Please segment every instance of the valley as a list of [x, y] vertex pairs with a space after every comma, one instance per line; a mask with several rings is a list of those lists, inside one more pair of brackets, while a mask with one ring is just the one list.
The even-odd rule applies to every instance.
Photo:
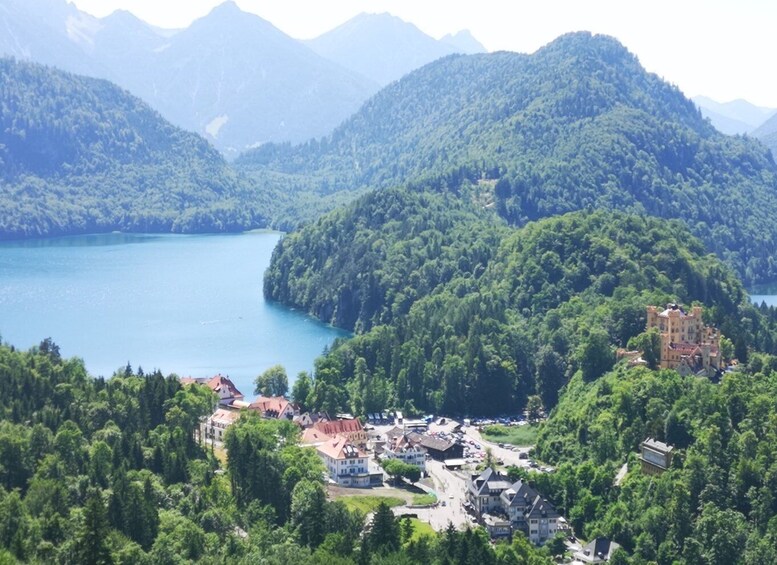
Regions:
[[[766, 90], [757, 89], [760, 28], [777, 11], [744, 3], [726, 15], [726, 23], [747, 14], [748, 37], [704, 43], [716, 5], [689, 20], [683, 6], [641, 13], [638, 28], [661, 31], [647, 42], [614, 11], [566, 6], [551, 18], [535, 16], [547, 6], [399, 5], [398, 14], [352, 14], [352, 7], [293, 2], [267, 5], [268, 20], [246, 1], [148, 5], [145, 13], [183, 23], [175, 29], [143, 21], [127, 1], [3, 0], [0, 4], [0, 476], [0, 563], [122, 564], [242, 563], [326, 565], [758, 565], [777, 562], [777, 289], [777, 175], [774, 107]], [[686, 85], [715, 85], [708, 96], [686, 97]], [[723, 97], [733, 84], [761, 104]], [[693, 73], [676, 74], [691, 53]]]

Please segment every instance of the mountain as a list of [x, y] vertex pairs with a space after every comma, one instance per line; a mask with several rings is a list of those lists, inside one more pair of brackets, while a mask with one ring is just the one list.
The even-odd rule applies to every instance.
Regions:
[[447, 34], [438, 40], [455, 48], [457, 53], [468, 54], [486, 53], [487, 51], [485, 47], [473, 36], [469, 30], [461, 30], [455, 34]]
[[416, 26], [388, 13], [372, 14], [362, 13], [334, 29], [306, 43], [318, 54], [370, 79], [381, 85], [385, 85], [430, 62], [453, 53], [472, 53], [486, 51], [466, 30], [456, 35], [437, 40], [419, 30]]
[[214, 9], [211, 13], [175, 35], [156, 55], [145, 83], [130, 87], [177, 124], [207, 135], [218, 147], [235, 151], [271, 140], [304, 140], [327, 133], [357, 109], [362, 102], [375, 88], [370, 82], [320, 57], [261, 18], [241, 11], [234, 3], [228, 2]]
[[45, 63], [75, 72], [88, 73], [93, 70], [94, 64], [88, 54], [91, 50], [92, 35], [99, 24], [98, 20], [80, 11], [74, 6], [62, 0], [4, 0], [0, 5], [0, 54]]
[[[771, 258], [777, 245], [777, 165], [762, 145], [751, 139], [724, 136], [715, 130], [677, 88], [646, 72], [631, 53], [612, 38], [576, 32], [559, 38], [531, 55], [501, 53], [448, 57], [425, 66], [377, 93], [360, 111], [324, 139], [297, 146], [270, 144], [242, 155], [236, 163], [240, 169], [260, 179], [282, 182], [308, 200], [314, 194], [324, 203], [334, 193], [342, 200], [344, 192], [426, 181], [455, 190], [467, 183], [493, 187], [491, 204], [513, 225], [578, 209], [612, 208], [684, 220], [712, 251], [723, 257], [749, 282], [777, 277], [777, 267]], [[310, 219], [302, 211], [297, 220]]]
[[235, 154], [248, 147], [268, 141], [301, 141], [326, 134], [355, 111], [366, 98], [378, 89], [376, 84], [320, 56], [259, 17], [242, 11], [232, 2], [224, 3], [186, 29], [176, 32], [161, 32], [122, 10], [102, 19], [93, 18], [62, 0], [10, 0], [0, 7], [0, 23], [5, 33], [0, 34], [0, 53], [56, 66], [69, 71], [110, 80], [139, 96], [176, 125], [204, 135], [223, 152]]
[[174, 127], [138, 99], [107, 81], [83, 77], [35, 64], [0, 58], [0, 237], [6, 238], [120, 230], [161, 232], [231, 231], [264, 225], [265, 221], [256, 203], [258, 198], [250, 184], [231, 170], [221, 155], [199, 136]]
[[777, 158], [777, 114], [775, 114], [751, 133], [751, 135], [761, 141], [770, 148], [773, 155]]
[[771, 116], [777, 113], [777, 109], [757, 106], [743, 99], [738, 99], [725, 103], [721, 103], [704, 96], [697, 96], [692, 98], [694, 102], [700, 109], [703, 115], [708, 118], [719, 131], [731, 135], [748, 133], [753, 131], [766, 121]]

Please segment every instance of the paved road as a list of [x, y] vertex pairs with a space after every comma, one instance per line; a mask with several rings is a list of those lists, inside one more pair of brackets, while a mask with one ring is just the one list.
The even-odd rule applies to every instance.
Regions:
[[421, 509], [402, 507], [393, 508], [396, 515], [409, 514], [416, 514], [418, 518], [429, 523], [437, 531], [443, 531], [451, 522], [456, 528], [460, 529], [475, 523], [463, 508], [463, 503], [466, 499], [466, 483], [462, 477], [446, 469], [441, 462], [430, 460], [427, 463], [427, 471], [435, 484], [435, 491], [438, 497], [439, 504], [435, 507]]

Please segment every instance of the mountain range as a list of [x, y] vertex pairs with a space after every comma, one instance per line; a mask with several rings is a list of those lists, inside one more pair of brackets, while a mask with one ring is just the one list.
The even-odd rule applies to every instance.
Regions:
[[[356, 24], [352, 21], [310, 43], [329, 46], [339, 55], [330, 60], [256, 15], [243, 12], [230, 0], [182, 30], [162, 30], [146, 24], [128, 12], [119, 11], [99, 20], [63, 0], [5, 0], [0, 7], [0, 54], [47, 64], [75, 73], [111, 80], [144, 100], [175, 125], [203, 135], [223, 153], [233, 156], [246, 148], [270, 141], [302, 141], [325, 135], [359, 108], [380, 86], [379, 82], [348, 67], [346, 53], [358, 53], [361, 64], [378, 72], [403, 73], [429, 61], [458, 50], [483, 48], [464, 32], [438, 42], [397, 18], [365, 15], [354, 20], [368, 21], [372, 37], [343, 34]], [[392, 50], [378, 44], [384, 41]]]
[[261, 194], [254, 193], [252, 184], [235, 173], [220, 154], [201, 137], [173, 126], [137, 98], [105, 80], [84, 77], [32, 63], [0, 57], [0, 238], [120, 231], [164, 232], [237, 231], [265, 225]]
[[[716, 131], [680, 91], [642, 68], [636, 58], [613, 38], [580, 32], [561, 37], [531, 55], [500, 53], [446, 57], [423, 67], [380, 91], [328, 137], [301, 145], [270, 144], [242, 155], [235, 165], [263, 183], [287, 183], [288, 189], [309, 199], [312, 193], [324, 201], [334, 194], [342, 201], [344, 192], [405, 184], [442, 187], [455, 191], [468, 184], [480, 186], [486, 203], [513, 225], [579, 209], [612, 208], [684, 220], [709, 248], [723, 257], [749, 282], [777, 276], [777, 268], [771, 258], [777, 245], [777, 167], [765, 147], [752, 139], [726, 136]], [[302, 206], [292, 206], [306, 220]]]
[[737, 99], [723, 104], [705, 96], [696, 96], [691, 99], [699, 108], [704, 116], [710, 119], [711, 123], [721, 132], [730, 135], [742, 134], [754, 132], [771, 117], [777, 114], [777, 109], [757, 106], [743, 99]]
[[363, 13], [321, 36], [306, 42], [316, 53], [368, 78], [382, 86], [400, 78], [411, 71], [439, 58], [455, 53], [473, 54], [486, 52], [485, 48], [465, 30], [455, 35], [449, 35], [437, 40], [419, 30], [416, 26], [388, 13], [378, 14]]

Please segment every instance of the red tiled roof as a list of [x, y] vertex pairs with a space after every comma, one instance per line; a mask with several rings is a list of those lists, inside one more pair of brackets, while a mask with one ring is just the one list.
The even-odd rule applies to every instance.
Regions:
[[363, 432], [363, 427], [361, 423], [356, 417], [352, 419], [348, 419], [331, 421], [322, 421], [316, 422], [313, 426], [313, 428], [331, 436], [335, 436], [339, 434], [345, 434]]
[[206, 384], [210, 389], [217, 393], [222, 390], [226, 390], [229, 392], [229, 396], [233, 398], [243, 398], [244, 395], [238, 390], [229, 378], [218, 374], [210, 379]]

